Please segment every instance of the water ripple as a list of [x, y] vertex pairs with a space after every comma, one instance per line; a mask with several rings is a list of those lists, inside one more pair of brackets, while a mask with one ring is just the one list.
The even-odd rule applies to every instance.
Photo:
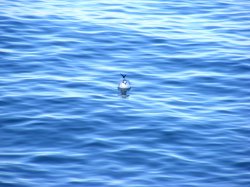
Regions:
[[[250, 80], [249, 49], [249, 12], [250, 4], [246, 1], [223, 1], [209, 2], [184, 0], [180, 1], [145, 0], [135, 2], [131, 0], [119, 1], [77, 1], [71, 2], [67, 0], [43, 1], [18, 1], [0, 1], [0, 60], [1, 85], [0, 106], [1, 137], [0, 150], [0, 186], [26, 187], [41, 185], [54, 187], [83, 186], [150, 186], [155, 187], [170, 186], [203, 187], [225, 186], [240, 187], [250, 185], [250, 161], [248, 157], [250, 153], [249, 145], [250, 130], [248, 125], [250, 108], [249, 85]], [[125, 73], [132, 84], [132, 89], [126, 98], [120, 97], [117, 88], [121, 73]]]

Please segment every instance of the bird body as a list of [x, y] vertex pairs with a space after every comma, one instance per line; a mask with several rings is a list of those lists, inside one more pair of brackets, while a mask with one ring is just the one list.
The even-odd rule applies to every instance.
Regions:
[[129, 90], [131, 89], [131, 85], [129, 81], [125, 78], [127, 76], [122, 74], [121, 74], [123, 78], [121, 82], [119, 83], [118, 88], [120, 90], [122, 95], [126, 95]]

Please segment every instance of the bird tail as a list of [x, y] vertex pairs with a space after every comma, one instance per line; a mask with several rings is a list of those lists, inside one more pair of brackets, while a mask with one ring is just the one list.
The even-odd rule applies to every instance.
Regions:
[[121, 75], [124, 79], [126, 76], [126, 74], [121, 74]]

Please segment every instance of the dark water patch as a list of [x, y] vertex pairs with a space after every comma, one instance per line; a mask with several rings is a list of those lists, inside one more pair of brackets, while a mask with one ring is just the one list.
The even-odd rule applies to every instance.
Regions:
[[9, 182], [0, 182], [0, 185], [4, 187], [24, 187], [27, 185], [25, 184], [19, 184], [21, 183], [15, 184], [18, 182], [11, 182], [13, 183]]
[[74, 162], [78, 163], [76, 162], [81, 162], [82, 158], [78, 158], [78, 159], [74, 157], [73, 158], [68, 156], [65, 156], [60, 154], [56, 155], [54, 154], [52, 155], [38, 155], [33, 157], [30, 161], [31, 163], [38, 164], [42, 164], [49, 165], [53, 164], [54, 166], [67, 164], [70, 163]]

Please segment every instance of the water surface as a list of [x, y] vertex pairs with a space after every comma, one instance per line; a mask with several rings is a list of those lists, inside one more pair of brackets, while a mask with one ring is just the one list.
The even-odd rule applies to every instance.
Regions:
[[[249, 52], [250, 48], [249, 15], [250, 4], [247, 0], [206, 2], [185, 0], [179, 1], [148, 0], [136, 1], [129, 0], [119, 1], [79, 1], [60, 0], [48, 1], [10, 1], [2, 0], [0, 4], [0, 84], [1, 88], [0, 101], [0, 186], [13, 187], [43, 186], [50, 187], [67, 187], [71, 186], [104, 187], [211, 187], [220, 186], [241, 187], [250, 185], [250, 130], [249, 126], [250, 100], [250, 75]], [[120, 97], [116, 87], [121, 79], [120, 73], [126, 73], [133, 87], [127, 98]]]

